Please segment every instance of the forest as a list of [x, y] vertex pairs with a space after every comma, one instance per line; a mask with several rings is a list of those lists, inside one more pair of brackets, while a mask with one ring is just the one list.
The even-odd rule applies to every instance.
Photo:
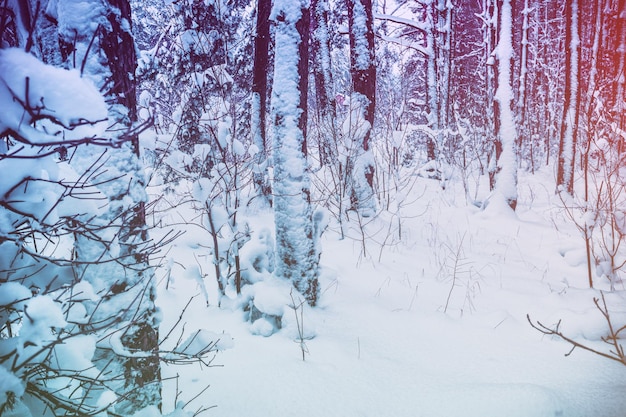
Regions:
[[626, 284], [626, 0], [4, 0], [0, 0], [0, 417], [384, 416], [405, 417], [623, 417], [626, 413]]

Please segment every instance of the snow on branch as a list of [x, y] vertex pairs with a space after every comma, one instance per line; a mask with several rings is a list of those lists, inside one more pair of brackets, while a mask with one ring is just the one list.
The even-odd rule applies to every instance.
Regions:
[[421, 22], [410, 19], [392, 15], [384, 14], [374, 14], [375, 19], [388, 21], [411, 27], [425, 32], [431, 29], [431, 25], [425, 22]]
[[407, 48], [412, 49], [421, 54], [425, 57], [429, 57], [432, 56], [432, 50], [424, 46], [417, 42], [397, 37], [393, 37], [377, 33], [376, 36], [383, 40], [387, 42], [394, 43], [403, 47]]
[[117, 146], [109, 139], [102, 138], [107, 127], [108, 111], [104, 98], [90, 81], [81, 77], [77, 70], [65, 70], [44, 64], [33, 56], [19, 49], [13, 48], [0, 51], [0, 106], [3, 110], [0, 114], [0, 136], [10, 135], [13, 139], [26, 145], [45, 146], [75, 146], [85, 143], [90, 143]]

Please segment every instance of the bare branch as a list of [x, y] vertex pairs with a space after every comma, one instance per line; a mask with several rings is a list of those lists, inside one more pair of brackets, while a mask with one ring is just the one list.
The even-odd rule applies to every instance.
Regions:
[[571, 344], [573, 348], [564, 356], [569, 356], [575, 348], [580, 348], [606, 358], [620, 363], [626, 366], [626, 358], [623, 347], [618, 341], [618, 335], [626, 326], [621, 327], [618, 331], [614, 331], [613, 323], [606, 303], [605, 297], [603, 292], [601, 292], [602, 305], [599, 298], [594, 298], [594, 303], [605, 319], [609, 327], [609, 332], [608, 336], [602, 337], [602, 341], [610, 345], [612, 348], [608, 353], [601, 351], [579, 342], [570, 337], [566, 336], [560, 329], [561, 320], [553, 327], [548, 327], [539, 321], [533, 322], [527, 313], [527, 320], [531, 326], [543, 334], [551, 336], [555, 336]]

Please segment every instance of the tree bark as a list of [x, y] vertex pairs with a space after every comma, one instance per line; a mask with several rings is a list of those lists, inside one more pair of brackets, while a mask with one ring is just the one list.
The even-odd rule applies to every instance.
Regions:
[[263, 158], [267, 156], [268, 147], [266, 137], [266, 125], [265, 118], [267, 111], [267, 80], [269, 65], [270, 25], [271, 0], [258, 0], [257, 6], [256, 27], [256, 35], [254, 41], [254, 56], [252, 88], [253, 100], [252, 116], [253, 124], [253, 140]]
[[575, 156], [575, 151], [578, 135], [579, 107], [580, 97], [579, 79], [580, 55], [580, 41], [579, 37], [580, 27], [578, 0], [572, 0], [565, 3], [566, 23], [566, 33], [565, 44], [566, 48], [565, 65], [564, 108], [561, 133], [559, 144], [559, 151], [557, 171], [557, 188], [561, 191], [573, 195]]
[[256, 29], [256, 34], [254, 42], [254, 56], [252, 90], [251, 129], [254, 143], [258, 149], [255, 159], [256, 166], [253, 178], [257, 194], [265, 199], [268, 205], [271, 205], [271, 187], [267, 173], [267, 162], [269, 151], [267, 140], [266, 120], [268, 87], [269, 53], [271, 39], [270, 28], [271, 0], [258, 0], [257, 6]]
[[373, 13], [371, 0], [348, 0], [348, 13], [351, 56], [351, 70], [353, 93], [353, 112], [357, 107], [360, 114], [356, 116], [356, 124], [362, 124], [361, 119], [365, 122], [365, 126], [355, 126], [358, 135], [355, 139], [360, 141], [361, 151], [356, 158], [353, 171], [354, 204], [361, 215], [370, 216], [376, 212], [376, 203], [373, 188], [373, 184], [375, 169], [370, 151], [370, 141], [374, 120], [376, 100], [376, 74], [374, 44]]

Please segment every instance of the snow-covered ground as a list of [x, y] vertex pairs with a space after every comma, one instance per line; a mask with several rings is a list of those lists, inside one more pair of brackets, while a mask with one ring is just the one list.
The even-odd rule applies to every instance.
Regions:
[[[164, 367], [164, 377], [175, 377], [164, 382], [165, 411], [171, 410], [177, 400], [188, 411], [217, 406], [201, 415], [227, 417], [308, 416], [369, 417], [515, 417], [563, 416], [568, 417], [621, 417], [626, 415], [626, 367], [577, 348], [568, 356], [570, 344], [543, 335], [529, 325], [526, 315], [552, 328], [560, 319], [563, 332], [597, 349], [609, 350], [600, 339], [606, 326], [592, 300], [600, 291], [587, 289], [584, 242], [554, 196], [551, 171], [520, 175], [518, 213], [513, 214], [493, 203], [485, 211], [465, 204], [462, 189], [452, 183], [443, 191], [437, 181], [417, 177], [413, 193], [417, 198], [396, 217], [384, 214], [367, 225], [365, 244], [355, 221], [347, 229], [347, 237], [342, 240], [333, 222], [323, 236], [321, 299], [319, 307], [302, 311], [285, 307], [283, 329], [269, 337], [252, 334], [260, 331], [249, 323], [241, 309], [215, 306], [215, 285], [210, 269], [200, 283], [197, 256], [203, 252], [200, 244], [209, 238], [200, 231], [189, 230], [169, 253], [173, 267], [168, 279], [161, 273], [159, 303], [163, 311], [162, 335], [178, 319], [182, 307], [195, 295], [185, 315], [187, 333], [201, 327], [233, 337], [233, 347], [218, 353], [211, 367], [195, 365]], [[616, 315], [626, 309], [620, 291], [607, 298]], [[250, 225], [254, 234], [270, 223], [261, 214]], [[303, 323], [304, 340], [300, 342], [296, 312]], [[401, 224], [402, 241], [396, 239], [398, 220]], [[308, 351], [303, 362], [301, 345]], [[608, 288], [606, 283], [597, 283], [598, 288]], [[281, 286], [267, 281], [265, 287]]]

